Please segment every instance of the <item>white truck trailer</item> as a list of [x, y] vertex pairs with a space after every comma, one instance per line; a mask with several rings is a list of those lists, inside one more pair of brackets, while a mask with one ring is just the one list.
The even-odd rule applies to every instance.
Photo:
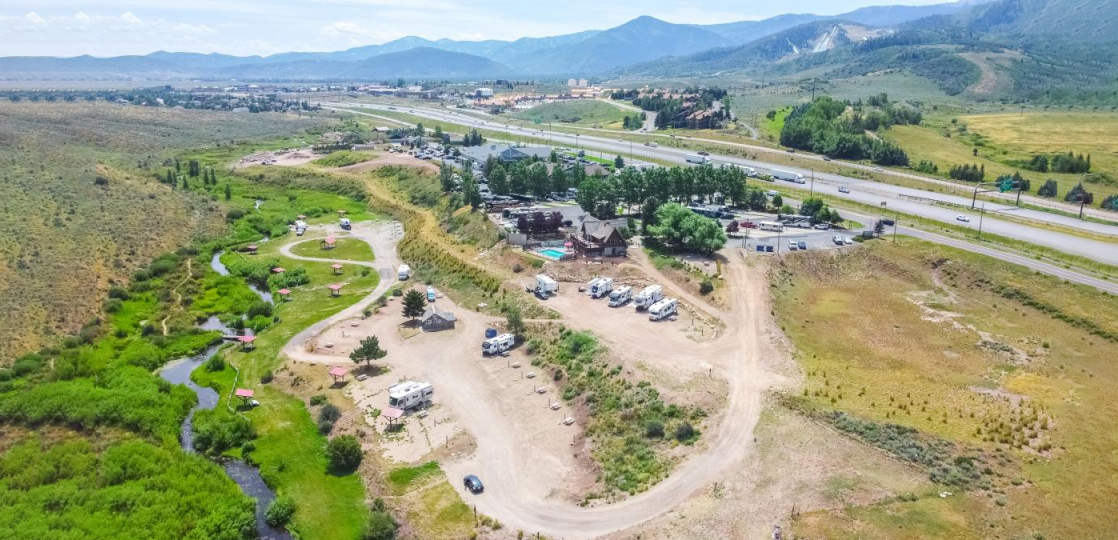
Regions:
[[411, 275], [411, 270], [409, 265], [403, 264], [398, 268], [398, 280], [403, 281], [410, 279]]
[[649, 320], [656, 321], [675, 315], [678, 309], [678, 300], [671, 298], [666, 298], [652, 305], [649, 309]]
[[592, 283], [588, 290], [589, 297], [597, 299], [604, 297], [612, 291], [613, 287], [613, 278], [599, 278], [591, 282]]
[[632, 287], [628, 286], [622, 286], [612, 291], [609, 296], [609, 307], [618, 307], [630, 301], [632, 297]]
[[644, 289], [634, 297], [634, 305], [637, 310], [646, 309], [662, 299], [663, 295], [662, 287], [658, 285], [650, 285]]
[[389, 406], [400, 409], [407, 410], [430, 402], [434, 391], [433, 387], [430, 383], [411, 381], [405, 381], [389, 387]]
[[545, 275], [537, 275], [535, 278], [535, 288], [530, 291], [542, 298], [546, 298], [554, 294], [557, 294], [558, 288], [557, 282], [553, 279]]
[[700, 165], [706, 164], [710, 162], [709, 157], [696, 154], [688, 154], [686, 157], [686, 162], [693, 164]]
[[515, 335], [508, 333], [484, 340], [482, 344], [482, 349], [483, 355], [494, 355], [502, 353], [510, 349], [515, 343]]
[[801, 184], [807, 183], [802, 174], [792, 172], [783, 170], [774, 169], [770, 171], [774, 178], [785, 181]]

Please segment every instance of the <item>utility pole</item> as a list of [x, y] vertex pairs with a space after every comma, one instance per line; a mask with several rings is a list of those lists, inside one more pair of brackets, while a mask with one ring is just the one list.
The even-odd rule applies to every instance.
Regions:
[[895, 210], [894, 228], [893, 243], [896, 243], [897, 236], [897, 232], [899, 225], [899, 209]]
[[812, 97], [811, 101], [814, 102], [815, 98], [816, 83], [816, 79], [817, 78], [813, 77], [812, 82]]
[[983, 203], [980, 212], [980, 221], [977, 236], [978, 239], [981, 239], [981, 235], [984, 215], [985, 211], [985, 203]]
[[812, 168], [811, 173], [811, 184], [809, 193], [809, 197], [813, 197], [814, 187], [814, 171]]
[[1082, 220], [1083, 218], [1084, 208], [1086, 197], [1086, 192], [1080, 192], [1079, 199], [1081, 204], [1079, 212], [1079, 219]]

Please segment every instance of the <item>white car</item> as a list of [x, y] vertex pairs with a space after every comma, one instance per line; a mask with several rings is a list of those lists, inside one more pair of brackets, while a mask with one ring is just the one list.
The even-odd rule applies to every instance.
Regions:
[[847, 237], [844, 237], [844, 243], [847, 245], [852, 245], [854, 242], [853, 238], [849, 236], [845, 236]]
[[840, 186], [837, 190], [841, 193], [850, 193], [850, 189], [848, 187], [844, 186]]
[[880, 167], [875, 167], [874, 170], [876, 172], [883, 172], [883, 169]]
[[970, 217], [969, 217], [965, 215], [958, 215], [956, 218], [957, 221], [970, 223]]

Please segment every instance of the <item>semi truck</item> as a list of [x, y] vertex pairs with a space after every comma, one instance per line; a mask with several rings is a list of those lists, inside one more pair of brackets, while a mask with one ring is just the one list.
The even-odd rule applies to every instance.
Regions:
[[596, 299], [605, 296], [611, 292], [613, 288], [613, 278], [599, 278], [592, 281], [588, 291], [589, 296]]
[[400, 409], [407, 410], [430, 402], [434, 391], [433, 387], [430, 383], [413, 381], [405, 381], [389, 387], [389, 406]]
[[783, 170], [774, 169], [770, 171], [774, 178], [785, 181], [801, 184], [805, 184], [806, 182], [802, 174], [792, 172]]
[[649, 320], [653, 321], [657, 321], [677, 314], [678, 302], [676, 299], [666, 298], [652, 305], [649, 309]]
[[632, 297], [632, 287], [628, 286], [623, 286], [612, 291], [609, 296], [609, 307], [618, 307], [630, 301]]
[[545, 275], [537, 275], [535, 278], [535, 282], [534, 287], [528, 287], [528, 292], [531, 292], [544, 299], [552, 295], [557, 294], [558, 288], [557, 282], [551, 278]]
[[398, 278], [400, 281], [404, 281], [410, 278], [411, 274], [411, 270], [409, 265], [403, 264], [398, 268]]
[[515, 343], [515, 335], [508, 333], [484, 340], [482, 347], [482, 351], [483, 355], [494, 355], [502, 353], [510, 349]]
[[634, 297], [634, 305], [638, 311], [639, 310], [648, 308], [663, 298], [663, 294], [662, 287], [658, 285], [650, 285], [644, 289]]
[[686, 161], [689, 163], [700, 165], [706, 164], [710, 162], [709, 157], [696, 154], [688, 154], [686, 157]]

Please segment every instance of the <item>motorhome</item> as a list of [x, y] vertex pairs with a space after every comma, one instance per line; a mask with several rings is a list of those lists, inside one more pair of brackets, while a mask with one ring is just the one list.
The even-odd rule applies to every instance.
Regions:
[[483, 354], [493, 355], [502, 353], [510, 349], [515, 343], [515, 337], [513, 334], [506, 333], [485, 340], [482, 344], [482, 350]]
[[545, 275], [537, 275], [535, 278], [535, 288], [528, 291], [533, 293], [542, 298], [546, 298], [558, 292], [558, 285], [555, 280]]
[[389, 406], [403, 410], [407, 410], [430, 402], [434, 391], [433, 387], [430, 383], [413, 381], [405, 381], [389, 387]]
[[589, 297], [597, 299], [605, 296], [611, 292], [613, 287], [613, 278], [598, 278], [588, 290]]
[[784, 228], [784, 225], [778, 222], [767, 221], [759, 223], [758, 227], [760, 230], [774, 232], [783, 232]]
[[351, 230], [352, 226], [349, 218], [344, 217], [340, 219], [339, 225], [341, 229], [346, 230]]
[[660, 301], [652, 305], [649, 309], [649, 320], [654, 321], [660, 320], [672, 316], [676, 315], [678, 307], [678, 302], [676, 299], [668, 298]]
[[302, 236], [306, 231], [308, 227], [306, 222], [302, 220], [297, 220], [295, 223], [295, 231], [297, 236]]
[[623, 286], [612, 291], [609, 296], [609, 307], [618, 307], [630, 301], [632, 297], [632, 287], [628, 286]]
[[410, 266], [404, 264], [399, 267], [398, 272], [398, 278], [400, 281], [404, 281], [410, 278], [411, 274]]
[[710, 162], [709, 157], [695, 154], [688, 154], [686, 157], [686, 161], [689, 163], [700, 165], [706, 164]]
[[663, 294], [662, 287], [658, 285], [650, 285], [644, 289], [637, 295], [634, 298], [634, 304], [637, 310], [645, 309], [658, 302], [663, 298]]
[[770, 171], [774, 178], [785, 181], [801, 184], [807, 183], [802, 174], [800, 174], [788, 171], [774, 169]]

